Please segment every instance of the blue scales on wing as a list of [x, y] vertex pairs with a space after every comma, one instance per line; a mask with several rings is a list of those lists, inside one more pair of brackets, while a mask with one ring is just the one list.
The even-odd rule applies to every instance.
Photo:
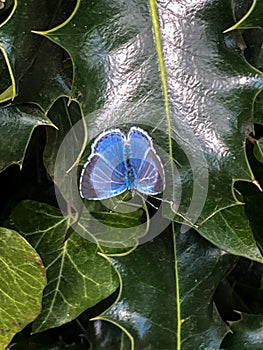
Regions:
[[134, 178], [132, 188], [132, 190], [136, 190], [142, 193], [150, 195], [157, 194], [163, 191], [165, 187], [165, 176], [163, 166], [160, 159], [155, 150], [153, 146], [152, 140], [148, 134], [143, 130], [137, 127], [132, 127], [129, 132], [127, 136], [127, 143], [129, 147], [129, 152], [128, 156], [129, 158], [128, 163], [133, 170], [133, 174]]
[[118, 129], [110, 130], [103, 133], [96, 139], [92, 146], [91, 154], [83, 168], [80, 181], [80, 193], [83, 198], [89, 199], [100, 200], [112, 197], [123, 193], [127, 188], [127, 175], [126, 148], [125, 144], [126, 138], [124, 134]]

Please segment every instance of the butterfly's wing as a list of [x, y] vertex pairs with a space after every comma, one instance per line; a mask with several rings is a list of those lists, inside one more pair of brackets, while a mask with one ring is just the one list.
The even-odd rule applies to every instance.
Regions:
[[134, 177], [133, 189], [137, 190], [142, 193], [150, 195], [157, 194], [163, 192], [165, 185], [165, 178], [164, 169], [161, 160], [157, 154], [153, 146], [152, 140], [148, 134], [143, 130], [137, 127], [132, 127], [129, 132], [127, 137], [127, 141], [129, 146], [129, 163], [133, 171]]
[[96, 200], [100, 200], [112, 197], [123, 193], [127, 188], [127, 168], [125, 150], [125, 135], [118, 129], [114, 129], [102, 133], [94, 142], [92, 146], [91, 153], [87, 161], [82, 170], [80, 180], [80, 194], [83, 198]]

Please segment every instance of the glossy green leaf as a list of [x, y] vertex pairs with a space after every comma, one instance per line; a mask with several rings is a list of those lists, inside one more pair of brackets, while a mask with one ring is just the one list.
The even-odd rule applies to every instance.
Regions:
[[[142, 223], [144, 211], [139, 207], [130, 207], [124, 203], [122, 204], [118, 204], [117, 212], [112, 211], [111, 208], [103, 207], [103, 205], [91, 205], [88, 203], [85, 207], [78, 222], [78, 226], [76, 228], [77, 232], [86, 239], [96, 242], [100, 247], [101, 251], [108, 254], [122, 254], [130, 252], [138, 243], [138, 239], [146, 235], [149, 229], [149, 222]], [[130, 209], [126, 214], [123, 208]]]
[[257, 97], [254, 104], [254, 113], [255, 123], [259, 123], [260, 124], [262, 123], [262, 119], [263, 103], [263, 96], [262, 91]]
[[[86, 138], [84, 129], [85, 125], [79, 104], [75, 101], [64, 97], [57, 100], [48, 112], [48, 116], [57, 128], [47, 130], [47, 142], [44, 153], [44, 162], [49, 173], [59, 190], [57, 197], [60, 207], [63, 211], [65, 205], [64, 200], [66, 200], [68, 205], [67, 209], [69, 213], [77, 209], [81, 216], [77, 226], [76, 231], [89, 240], [94, 237], [93, 241], [100, 245], [101, 249], [105, 252], [116, 253], [125, 250], [129, 250], [137, 244], [137, 239], [142, 236], [147, 232], [147, 222], [144, 226], [142, 223], [143, 210], [141, 208], [141, 201], [140, 197], [132, 205], [125, 201], [130, 194], [126, 193], [122, 196], [110, 199], [102, 203], [95, 201], [84, 201], [80, 198], [79, 189], [79, 182], [80, 172], [83, 166], [86, 162], [90, 152], [90, 144], [82, 154]], [[79, 168], [75, 167], [79, 162]]]
[[[75, 11], [71, 17], [61, 25], [42, 34], [67, 50], [73, 60], [74, 74], [72, 95], [80, 101], [86, 118], [89, 136], [94, 137], [105, 128], [132, 125], [143, 125], [152, 136], [165, 165], [167, 176], [167, 188], [163, 198], [174, 202], [174, 210], [191, 225], [199, 225], [220, 210], [238, 203], [232, 193], [232, 181], [239, 178], [251, 179], [251, 173], [246, 161], [244, 146], [246, 133], [253, 130], [253, 124], [250, 116], [254, 97], [263, 85], [263, 77], [248, 64], [237, 50], [233, 50], [233, 35], [223, 33], [233, 22], [230, 1], [198, 1], [175, 5], [172, 1], [165, 4], [153, 1], [146, 3], [142, 0], [128, 3], [118, 0], [106, 3], [102, 0], [94, 3], [83, 0], [78, 2]], [[152, 132], [157, 126], [158, 131]], [[171, 172], [171, 163], [174, 168]], [[220, 241], [215, 243], [220, 246]]]
[[203, 223], [201, 225], [198, 231], [201, 235], [207, 238], [211, 242], [217, 245], [220, 241], [220, 248], [232, 254], [243, 256], [256, 261], [263, 262], [262, 254], [260, 252], [254, 238], [250, 223], [246, 215], [244, 205], [238, 205], [220, 211], [211, 218]]
[[0, 94], [0, 101], [3, 102], [7, 101], [13, 98], [14, 97], [13, 90], [12, 84], [11, 86], [7, 88], [4, 92]]
[[254, 155], [259, 162], [263, 163], [263, 140], [261, 139], [259, 140], [255, 140], [254, 149]]
[[[72, 101], [68, 98], [62, 97], [57, 100], [54, 103], [48, 111], [48, 117], [53, 122], [56, 128], [51, 129], [50, 127], [47, 131], [47, 140], [44, 152], [44, 161], [47, 171], [54, 180], [54, 171], [58, 150], [67, 134], [75, 123], [82, 120], [83, 117], [79, 105], [76, 101]], [[58, 164], [65, 172], [77, 161], [81, 154], [82, 146], [85, 140], [84, 137], [83, 127], [79, 134], [75, 134], [72, 136], [72, 140], [68, 138], [67, 145], [65, 148], [65, 153], [61, 157], [65, 164]], [[60, 191], [67, 197], [65, 191], [60, 187]], [[67, 183], [67, 192], [69, 187]], [[70, 147], [73, 143], [74, 147]], [[69, 160], [69, 163], [66, 161]]]
[[[12, 92], [9, 97], [14, 98], [18, 92], [17, 102], [33, 102], [37, 103], [46, 109], [57, 96], [68, 93], [70, 91], [68, 87], [69, 80], [63, 70], [63, 50], [43, 38], [33, 33], [32, 30], [50, 27], [52, 23], [56, 23], [56, 19], [64, 9], [59, 4], [46, 0], [39, 3], [35, 1], [24, 2], [19, 0], [15, 0], [10, 14], [7, 19], [1, 24], [0, 31], [0, 48], [5, 59], [9, 74], [9, 79], [5, 78], [5, 91], [12, 82]], [[6, 100], [9, 95], [5, 94], [0, 96], [2, 102]]]
[[[212, 246], [193, 231], [183, 233], [176, 229], [174, 232], [168, 230], [157, 238], [152, 241], [140, 246], [131, 254], [127, 256], [110, 258], [112, 262], [120, 274], [122, 283], [119, 297], [115, 304], [99, 318], [106, 319], [117, 324], [125, 330], [131, 341], [130, 349], [202, 349], [218, 349], [223, 338], [228, 330], [226, 325], [221, 319], [213, 303], [213, 294], [219, 282], [233, 263], [235, 258]], [[173, 247], [175, 243], [176, 253]]]
[[[239, 32], [223, 34], [233, 23], [230, 0], [169, 1], [137, 0], [130, 2], [119, 0], [93, 2], [82, 0], [77, 3], [74, 14], [60, 26], [43, 34], [67, 50], [72, 59], [74, 73], [72, 91], [68, 90], [68, 82], [61, 70], [61, 50], [54, 45], [42, 44], [40, 35], [29, 33], [31, 29], [47, 29], [55, 12], [46, 17], [45, 4], [51, 10], [50, 1], [41, 3], [41, 7], [35, 2], [19, 3], [15, 13], [1, 28], [6, 38], [12, 40], [16, 33], [15, 46], [4, 43], [4, 48], [19, 88], [18, 101], [34, 101], [47, 111], [51, 101], [62, 93], [70, 94], [78, 101], [66, 106], [66, 99], [57, 100], [49, 111], [49, 116], [59, 130], [49, 129], [44, 162], [52, 179], [55, 165], [61, 170], [58, 177], [63, 180], [62, 193], [67, 202], [63, 208], [73, 212], [70, 198], [80, 202], [74, 209], [84, 208], [78, 192], [79, 174], [83, 158], [78, 169], [67, 172], [78, 158], [88, 135], [89, 141], [105, 129], [118, 126], [126, 130], [132, 125], [139, 125], [149, 132], [165, 166], [167, 185], [164, 197], [178, 215], [176, 219], [195, 226], [201, 234], [223, 250], [218, 250], [199, 237], [197, 232], [179, 232], [164, 239], [159, 238], [138, 247], [134, 253], [127, 256], [112, 258], [122, 277], [122, 293], [118, 301], [106, 314], [113, 321], [119, 323], [134, 341], [135, 349], [154, 348], [181, 349], [206, 348], [218, 349], [227, 329], [213, 306], [212, 296], [219, 281], [232, 266], [233, 258], [223, 251], [261, 261], [243, 206], [233, 195], [233, 182], [237, 179], [251, 179], [252, 175], [245, 156], [244, 142], [247, 133], [253, 131], [252, 107], [254, 98], [262, 87], [262, 74], [248, 65], [241, 55], [242, 47]], [[97, 295], [88, 300], [79, 274], [66, 257], [78, 257], [73, 261], [84, 276], [103, 276], [101, 265], [105, 264], [106, 273], [101, 288], [109, 294], [117, 285], [116, 277], [108, 264], [96, 255], [96, 247], [73, 232], [66, 244], [62, 243], [65, 236], [71, 232], [67, 219], [58, 211], [43, 204], [22, 204], [19, 215], [15, 212], [19, 228], [38, 249], [48, 269], [49, 281], [45, 296], [43, 312], [34, 325], [35, 332], [66, 322], [100, 299]], [[96, 231], [101, 242], [108, 234], [116, 240], [127, 239], [126, 228], [138, 223], [142, 212], [136, 212], [134, 217], [104, 211], [92, 204], [87, 209], [97, 219], [92, 222], [83, 215], [80, 222], [89, 235]], [[82, 119], [83, 114], [86, 118], [87, 129], [79, 133], [73, 132], [67, 140], [63, 155], [57, 163], [56, 158], [58, 149], [74, 122]], [[92, 263], [92, 270], [80, 269], [87, 251]], [[102, 341], [97, 332], [93, 338], [94, 347], [100, 348]], [[29, 25], [38, 17], [40, 12], [42, 16], [38, 27]], [[25, 59], [18, 63], [14, 47]], [[119, 227], [125, 228], [122, 236], [115, 233]], [[262, 19], [259, 0], [256, 10]], [[22, 36], [24, 25], [27, 21], [26, 35]], [[6, 88], [10, 85], [10, 79], [4, 79]], [[62, 297], [71, 302], [69, 309]], [[261, 122], [263, 114], [259, 112], [257, 120]], [[55, 281], [59, 281], [59, 288], [54, 288]], [[107, 346], [113, 346], [109, 336]], [[121, 347], [127, 348], [127, 338]], [[107, 337], [107, 326], [102, 331]], [[258, 232], [262, 232], [259, 219]], [[99, 288], [90, 289], [96, 294]], [[140, 237], [134, 229], [135, 238]], [[25, 50], [20, 50], [25, 42]]]
[[12, 164], [22, 165], [26, 150], [32, 134], [35, 127], [42, 125], [52, 125], [51, 121], [36, 107], [30, 106], [22, 105], [18, 107], [6, 107], [0, 109], [0, 124], [1, 128], [0, 149], [0, 171], [4, 170], [7, 167]]
[[257, 187], [255, 185], [249, 184], [239, 183], [239, 189], [240, 193], [244, 196], [244, 200], [246, 204], [245, 207], [245, 211], [250, 223], [254, 235], [262, 252], [263, 244], [262, 224], [263, 206], [262, 207], [263, 200], [263, 194], [261, 190]]
[[263, 5], [261, 0], [253, 0], [249, 9], [248, 10], [239, 21], [228, 29], [228, 31], [230, 31], [236, 29], [248, 28], [263, 27], [263, 16], [262, 18], [263, 10]]
[[69, 228], [67, 220], [59, 210], [46, 204], [30, 201], [24, 201], [19, 204], [12, 214], [12, 220], [19, 231], [23, 233], [29, 241], [35, 248], [40, 253], [47, 271], [48, 282], [43, 297], [43, 307], [41, 313], [33, 325], [33, 331], [38, 332], [53, 327], [61, 325], [75, 318], [86, 309], [92, 306], [112, 293], [118, 287], [118, 279], [110, 263], [97, 254], [97, 246], [82, 238], [73, 231], [68, 239], [64, 242], [67, 233]]
[[8, 344], [16, 333], [22, 329], [36, 318], [41, 309], [42, 293], [46, 283], [45, 270], [39, 256], [33, 248], [29, 245], [27, 241], [16, 232], [5, 228], [0, 228], [0, 268], [1, 272], [0, 289], [0, 348], [5, 349]]
[[[123, 332], [121, 330], [118, 326], [113, 324], [109, 322], [105, 322], [100, 320], [95, 320], [97, 321], [90, 322], [89, 328], [87, 330], [87, 336], [89, 341], [92, 345], [92, 350], [121, 350], [130, 348], [130, 341], [126, 334]], [[100, 330], [98, 333], [98, 329]]]
[[247, 350], [261, 350], [263, 347], [263, 315], [249, 315], [243, 314], [241, 320], [237, 322], [230, 323], [230, 325], [232, 332], [227, 335], [222, 345], [223, 349], [228, 350], [240, 350], [238, 349]]

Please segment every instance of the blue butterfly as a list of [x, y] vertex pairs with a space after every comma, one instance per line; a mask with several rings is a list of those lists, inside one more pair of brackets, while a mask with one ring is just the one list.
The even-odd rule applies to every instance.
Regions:
[[114, 129], [103, 132], [96, 138], [91, 148], [91, 153], [87, 161], [82, 170], [80, 180], [80, 194], [82, 198], [97, 200], [106, 199], [120, 194], [128, 190], [133, 193], [137, 191], [146, 195], [154, 195], [163, 192], [165, 185], [165, 176], [162, 163], [153, 146], [151, 137], [143, 129], [133, 126], [126, 135], [118, 129]]

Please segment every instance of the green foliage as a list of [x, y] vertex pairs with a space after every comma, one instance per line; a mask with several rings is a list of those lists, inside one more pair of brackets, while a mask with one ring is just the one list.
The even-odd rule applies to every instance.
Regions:
[[254, 149], [254, 155], [257, 160], [262, 163], [263, 163], [263, 159], [262, 144], [262, 139], [258, 140], [255, 140]]
[[33, 247], [40, 252], [43, 262], [46, 267], [48, 282], [43, 295], [43, 301], [42, 310], [40, 314], [33, 324], [33, 331], [38, 332], [61, 325], [73, 319], [86, 309], [111, 294], [118, 287], [118, 280], [112, 266], [103, 258], [97, 254], [97, 246], [84, 239], [77, 234], [72, 232], [69, 238], [65, 241], [68, 228], [68, 222], [58, 209], [49, 206], [45, 204], [32, 201], [26, 201], [20, 203], [13, 212], [11, 218], [17, 228], [28, 240]]
[[262, 349], [263, 344], [262, 335], [262, 316], [249, 315], [243, 314], [242, 320], [233, 325], [233, 329], [234, 333], [227, 336], [225, 340], [223, 345], [225, 350], [233, 350], [243, 348], [241, 349], [247, 350], [249, 349], [258, 350]]
[[[262, 348], [262, 339], [256, 336], [262, 330], [262, 189], [263, 183], [262, 152], [263, 122], [262, 97], [263, 77], [262, 73], [263, 7], [260, 1], [222, 0], [183, 2], [173, 1], [73, 0], [55, 3], [50, 0], [13, 1], [0, 1], [0, 36], [1, 68], [0, 91], [0, 183], [1, 201], [0, 260], [1, 268], [0, 291], [0, 349], [32, 349], [151, 349], [164, 350], [209, 349]], [[142, 207], [140, 196], [123, 196], [100, 202], [80, 199], [79, 180], [81, 169], [90, 153], [91, 142], [103, 130], [119, 127], [125, 131], [132, 125], [142, 126], [151, 136], [164, 165], [166, 177], [166, 188], [160, 198], [150, 198]]]
[[[1, 109], [1, 144], [2, 146], [0, 150], [0, 169], [3, 170], [10, 165], [15, 163], [22, 166], [28, 144], [35, 127], [42, 125], [52, 125], [44, 113], [35, 107], [28, 105], [22, 105], [18, 107], [14, 106]], [[19, 138], [17, 136], [19, 132]]]
[[[176, 340], [182, 342], [182, 349], [205, 348], [217, 349], [228, 329], [220, 317], [213, 302], [213, 295], [219, 282], [236, 258], [217, 249], [192, 231], [180, 232], [180, 227], [176, 226], [173, 232], [169, 229], [152, 242], [139, 246], [135, 253], [126, 257], [112, 258], [112, 263], [121, 271], [122, 281], [120, 296], [115, 305], [98, 318], [109, 319], [119, 324], [133, 336], [132, 340], [138, 349], [143, 349], [149, 347], [153, 349], [170, 349]], [[176, 268], [174, 264], [174, 244], [176, 248]], [[133, 292], [136, 285], [136, 294]], [[177, 274], [174, 274], [174, 267]]]
[[4, 349], [8, 344], [14, 335], [26, 325], [35, 319], [41, 310], [42, 294], [43, 289], [46, 283], [45, 269], [40, 258], [34, 249], [30, 246], [28, 242], [15, 231], [4, 228], [0, 228], [0, 264], [1, 274], [0, 297], [0, 348]]

